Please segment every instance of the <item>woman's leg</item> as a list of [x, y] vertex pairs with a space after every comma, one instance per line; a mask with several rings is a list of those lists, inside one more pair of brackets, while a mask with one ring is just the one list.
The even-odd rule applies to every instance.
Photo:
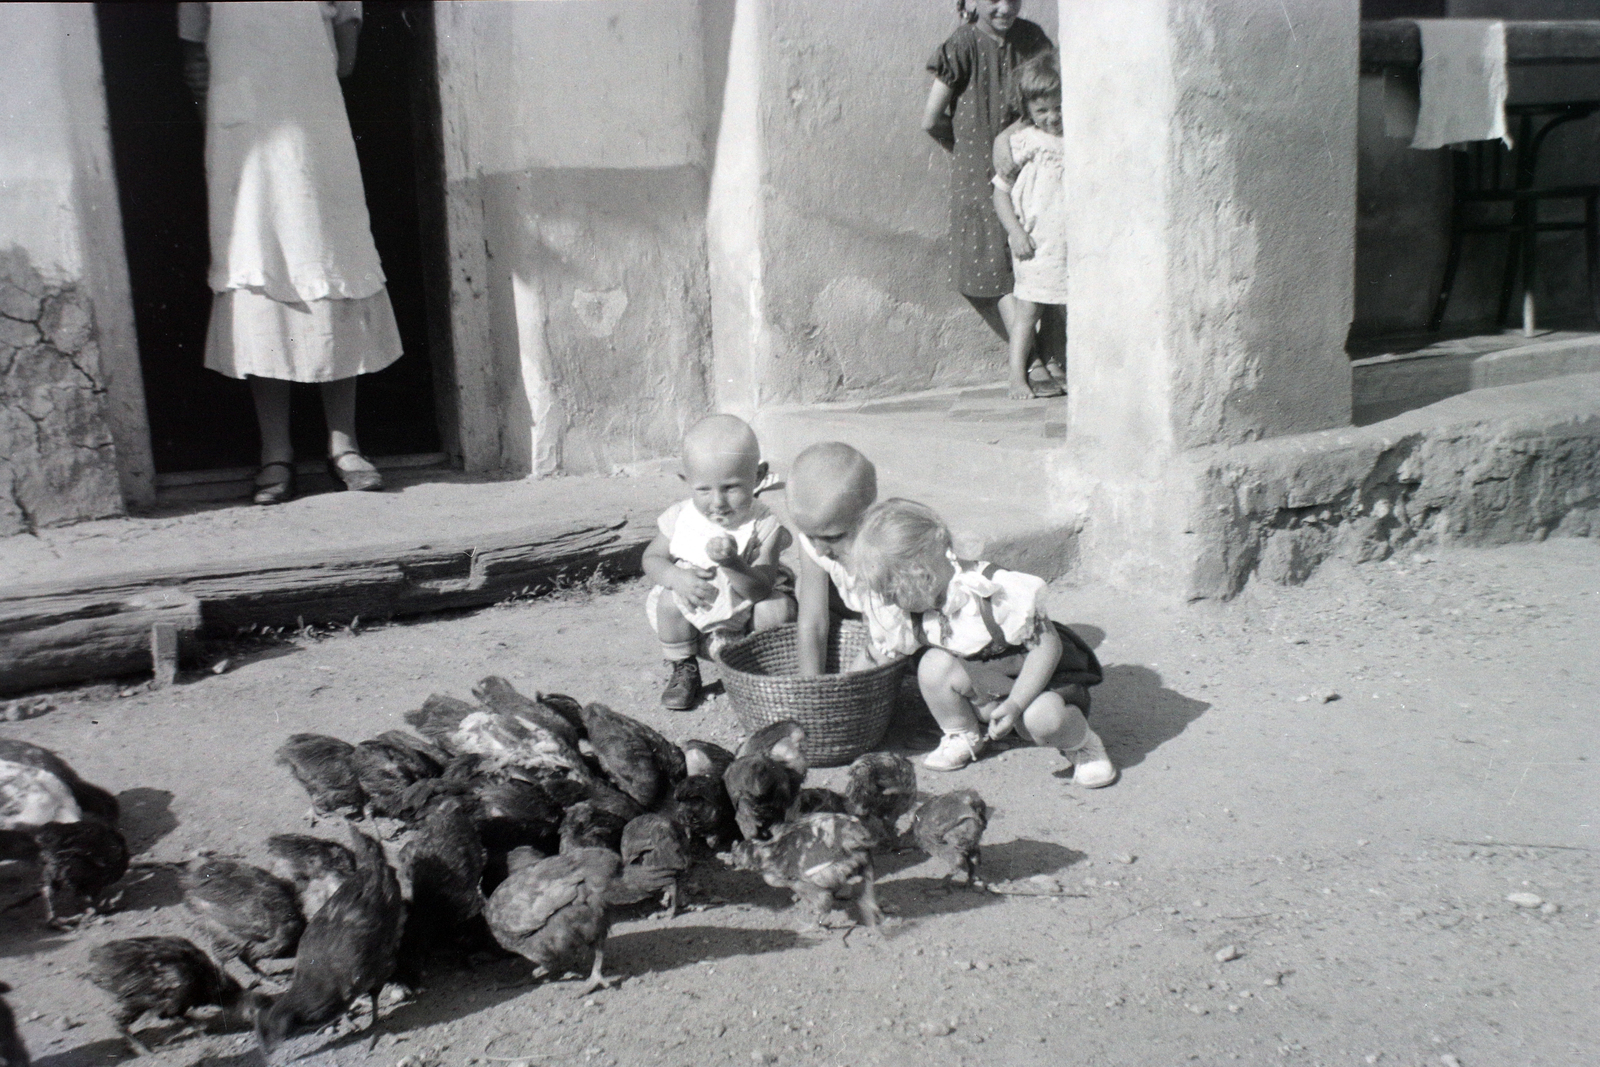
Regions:
[[1035, 395], [1028, 379], [1028, 369], [1034, 346], [1034, 332], [1039, 316], [1040, 305], [1017, 298], [1009, 347], [1009, 381], [1008, 396], [1012, 399], [1032, 399]]
[[1065, 307], [1060, 305], [1044, 305], [1041, 312], [1037, 343], [1040, 362], [1064, 390], [1067, 384], [1066, 365], [1067, 324]]
[[355, 414], [357, 376], [323, 383], [320, 388], [328, 434], [328, 456], [338, 458], [338, 467], [346, 472], [375, 470], [374, 466], [361, 455], [356, 435]]
[[962, 294], [1001, 340], [1006, 342], [1011, 337], [1016, 305], [1016, 299], [1010, 294], [999, 297], [981, 297]]
[[292, 468], [275, 464], [290, 464], [293, 460], [293, 449], [290, 434], [290, 383], [284, 380], [252, 376], [248, 377], [257, 417], [261, 444], [260, 463], [262, 470], [256, 481], [257, 489], [269, 489], [289, 484], [293, 476]]

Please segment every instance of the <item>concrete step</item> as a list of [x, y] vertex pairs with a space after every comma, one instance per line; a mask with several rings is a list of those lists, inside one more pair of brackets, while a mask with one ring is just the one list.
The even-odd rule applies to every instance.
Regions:
[[1518, 330], [1505, 333], [1445, 340], [1411, 351], [1382, 354], [1353, 361], [1353, 416], [1356, 425], [1368, 425], [1464, 392], [1571, 375], [1600, 372], [1600, 333], [1572, 331], [1552, 332], [1525, 338]]
[[764, 453], [780, 473], [786, 472], [797, 454], [812, 443], [828, 440], [846, 441], [867, 455], [879, 469], [880, 497], [901, 496], [917, 499], [940, 511], [957, 537], [958, 551], [1052, 579], [1068, 572], [1075, 562], [1079, 516], [1063, 503], [1064, 489], [1058, 456], [1066, 434], [1066, 400], [1010, 401], [1002, 386], [935, 391], [885, 400], [771, 409], [758, 413], [753, 420]]

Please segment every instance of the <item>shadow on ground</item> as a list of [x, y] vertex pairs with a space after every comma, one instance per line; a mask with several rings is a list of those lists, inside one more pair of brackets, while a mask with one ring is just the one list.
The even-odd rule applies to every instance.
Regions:
[[1191, 698], [1164, 686], [1160, 674], [1144, 666], [1119, 664], [1106, 667], [1104, 683], [1092, 690], [1093, 700], [1090, 723], [1105, 743], [1114, 764], [1123, 769], [1135, 766], [1164, 743], [1176, 737], [1211, 707], [1209, 703]]
[[120, 810], [118, 827], [124, 835], [131, 855], [136, 857], [146, 852], [156, 843], [176, 829], [179, 824], [171, 809], [174, 794], [167, 790], [139, 787], [122, 791], [117, 797]]
[[727, 927], [673, 925], [612, 934], [606, 945], [607, 973], [626, 976], [670, 971], [704, 962], [783, 951], [808, 945], [793, 929], [758, 929]]

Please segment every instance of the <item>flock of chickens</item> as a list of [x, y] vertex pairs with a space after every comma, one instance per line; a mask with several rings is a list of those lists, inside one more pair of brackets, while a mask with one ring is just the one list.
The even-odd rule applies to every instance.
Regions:
[[[817, 929], [833, 907], [854, 900], [864, 924], [875, 928], [882, 916], [875, 897], [873, 851], [908, 847], [897, 826], [910, 813], [910, 839], [974, 887], [987, 807], [974, 790], [959, 790], [918, 803], [914, 766], [899, 754], [867, 753], [850, 765], [844, 793], [806, 785], [805, 731], [794, 722], [780, 722], [752, 734], [735, 753], [705, 741], [670, 742], [655, 730], [598, 702], [585, 705], [557, 693], [529, 698], [494, 676], [475, 688], [476, 704], [436, 694], [405, 718], [419, 732], [389, 731], [355, 745], [321, 734], [293, 734], [276, 754], [310, 796], [312, 825], [331, 815], [348, 819], [349, 843], [294, 832], [267, 838], [268, 868], [202, 855], [179, 871], [185, 903], [223, 965], [233, 960], [258, 975], [261, 961], [293, 957], [292, 978], [277, 996], [242, 987], [212, 956], [183, 937], [153, 936], [113, 941], [91, 949], [86, 979], [113, 997], [112, 1020], [136, 1052], [148, 1052], [130, 1029], [147, 1012], [169, 1020], [210, 1004], [254, 1025], [264, 1050], [338, 1021], [364, 996], [372, 1000], [368, 1029], [377, 1023], [380, 991], [388, 981], [420, 989], [425, 963], [438, 952], [513, 952], [533, 964], [537, 977], [587, 976], [584, 993], [614, 982], [603, 975], [605, 941], [615, 909], [659, 899], [671, 917], [691, 863], [719, 859], [795, 893], [807, 929]], [[49, 922], [59, 926], [58, 897], [72, 893], [91, 912], [130, 866], [114, 795], [83, 780], [53, 752], [24, 742], [0, 739], [0, 858], [34, 861]], [[28, 1060], [0, 998], [0, 1067], [25, 1067]]]

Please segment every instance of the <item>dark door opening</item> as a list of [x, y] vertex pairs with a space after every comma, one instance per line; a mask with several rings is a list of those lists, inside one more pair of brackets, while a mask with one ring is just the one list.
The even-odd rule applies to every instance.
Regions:
[[[204, 369], [204, 343], [212, 298], [206, 280], [209, 258], [203, 154], [204, 126], [183, 82], [174, 3], [96, 3], [115, 172], [118, 184], [154, 461], [158, 473], [254, 466], [259, 456], [256, 423], [247, 385]], [[434, 244], [423, 239], [418, 197], [439, 195], [417, 170], [436, 154], [420, 139], [434, 135], [417, 85], [434, 74], [426, 45], [431, 41], [431, 4], [366, 4], [356, 70], [343, 86], [375, 239], [406, 354], [386, 370], [362, 378], [358, 398], [358, 432], [364, 451], [375, 457], [440, 451], [424, 284], [425, 258]], [[314, 386], [295, 387], [291, 430], [300, 459], [319, 459], [326, 449], [320, 403]]]

